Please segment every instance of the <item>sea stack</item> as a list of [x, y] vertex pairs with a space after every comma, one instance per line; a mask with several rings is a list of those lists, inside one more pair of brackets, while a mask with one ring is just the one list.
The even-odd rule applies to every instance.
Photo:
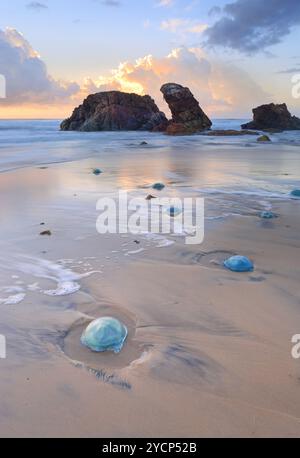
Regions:
[[157, 130], [155, 131], [165, 130], [168, 122], [166, 116], [159, 109], [152, 98], [147, 95], [143, 96], [116, 91], [109, 91], [89, 95], [80, 106], [75, 109], [71, 117], [65, 120], [61, 124], [61, 130], [68, 131], [132, 131], [141, 130], [148, 131]]
[[276, 104], [272, 103], [270, 104], [265, 104], [253, 109], [253, 121], [252, 121], [241, 126], [243, 130], [244, 129], [253, 129], [266, 131], [279, 130], [277, 131], [292, 130], [300, 130], [300, 119], [295, 116], [292, 116], [287, 107], [286, 103], [280, 104]]
[[171, 135], [182, 134], [190, 134], [203, 131], [208, 129], [212, 126], [212, 122], [200, 107], [198, 102], [188, 88], [174, 83], [167, 83], [160, 88], [165, 100], [169, 107], [172, 114], [172, 118], [165, 132]]

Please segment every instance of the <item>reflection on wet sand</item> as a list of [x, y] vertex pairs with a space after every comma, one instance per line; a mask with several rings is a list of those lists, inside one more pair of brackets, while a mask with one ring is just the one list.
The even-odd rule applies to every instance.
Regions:
[[[264, 153], [263, 147], [246, 148], [242, 145], [206, 147], [195, 139], [181, 140], [147, 136], [147, 143], [156, 143], [154, 148], [133, 147], [124, 133], [119, 141], [122, 145], [111, 144], [109, 153], [98, 150], [92, 157], [63, 164], [49, 164], [47, 169], [29, 168], [0, 174], [1, 204], [0, 304], [1, 312], [0, 333], [7, 336], [9, 358], [1, 362], [0, 434], [4, 436], [158, 436], [274, 436], [278, 435], [297, 436], [300, 430], [300, 405], [298, 393], [298, 364], [290, 356], [290, 337], [299, 332], [299, 202], [287, 198], [291, 183], [299, 179], [291, 165], [297, 159], [290, 149], [275, 147], [272, 158]], [[151, 236], [121, 234], [99, 236], [96, 231], [96, 200], [103, 196], [115, 196], [120, 189], [129, 191], [130, 196], [147, 197], [147, 186], [162, 181], [167, 187], [159, 193], [173, 197], [206, 196], [206, 231], [204, 245], [187, 248], [183, 238], [166, 235], [161, 239]], [[99, 355], [80, 345], [81, 332], [90, 321], [101, 316], [112, 316], [124, 322], [130, 333], [121, 354], [106, 353]], [[254, 273], [238, 274], [223, 269], [223, 259], [239, 252], [256, 261]], [[260, 222], [259, 212], [272, 208], [279, 216], [271, 225]], [[51, 229], [52, 236], [40, 237], [42, 221], [44, 229]], [[10, 296], [22, 294], [21, 301], [5, 302]], [[93, 167], [100, 167], [104, 174], [96, 176], [92, 173]]]

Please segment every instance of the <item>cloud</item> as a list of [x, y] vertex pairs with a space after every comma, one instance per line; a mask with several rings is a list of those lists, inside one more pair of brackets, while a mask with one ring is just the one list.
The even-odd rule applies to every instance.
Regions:
[[39, 104], [44, 103], [52, 104], [65, 102], [79, 91], [79, 85], [75, 83], [56, 80], [48, 74], [46, 65], [35, 50], [31, 46], [21, 33], [14, 29], [8, 28], [4, 31], [0, 30], [0, 74], [5, 75], [7, 86], [7, 99], [1, 101], [1, 105], [19, 105], [27, 103], [35, 103]]
[[30, 117], [43, 116], [51, 116], [61, 117], [70, 113], [71, 109], [80, 103], [88, 94], [108, 90], [118, 90], [140, 94], [149, 94], [154, 97], [161, 109], [167, 113], [168, 110], [160, 92], [160, 87], [167, 82], [175, 82], [189, 87], [207, 113], [214, 116], [228, 113], [236, 115], [245, 114], [254, 106], [269, 101], [268, 95], [243, 71], [234, 65], [225, 63], [220, 59], [212, 61], [200, 47], [190, 48], [182, 47], [175, 49], [166, 57], [158, 58], [152, 55], [142, 57], [133, 62], [123, 62], [108, 74], [99, 76], [96, 80], [87, 77], [81, 85], [73, 82], [65, 82], [55, 79], [48, 73], [46, 65], [38, 54], [20, 33], [12, 28], [4, 31], [0, 30], [0, 73], [6, 77], [7, 85], [7, 99], [1, 99], [2, 116], [18, 116], [20, 112], [19, 107], [23, 107], [21, 112]]
[[107, 76], [100, 76], [96, 81], [86, 78], [82, 94], [87, 94], [105, 90], [119, 90], [127, 92], [134, 92], [142, 95], [149, 94], [154, 97], [161, 109], [167, 113], [167, 108], [160, 92], [161, 85], [167, 82], [175, 82], [189, 87], [199, 101], [202, 108], [210, 114], [221, 115], [225, 113], [244, 114], [248, 112], [256, 105], [268, 100], [268, 95], [243, 71], [231, 64], [226, 64], [219, 61], [211, 61], [200, 48], [185, 48], [181, 47], [172, 51], [167, 57], [157, 58], [152, 55], [148, 55], [133, 62], [122, 63]]
[[118, 7], [121, 6], [121, 2], [118, 0], [103, 0], [102, 3], [103, 4], [106, 6], [114, 7]]
[[162, 30], [166, 30], [171, 32], [174, 33], [186, 34], [187, 33], [197, 34], [202, 33], [206, 30], [208, 26], [205, 24], [197, 22], [188, 19], [174, 18], [173, 18], [168, 20], [162, 21], [160, 27]]
[[166, 20], [161, 22], [161, 24], [160, 28], [163, 30], [168, 30], [174, 33], [176, 33], [179, 29], [186, 25], [186, 22], [188, 21], [181, 19], [177, 18], [173, 18], [173, 19]]
[[48, 8], [48, 6], [42, 3], [35, 1], [33, 1], [29, 3], [25, 6], [29, 9], [35, 10], [36, 11], [40, 11]]
[[276, 72], [278, 74], [287, 74], [300, 73], [300, 66], [298, 67], [296, 67], [283, 70]]
[[160, 0], [157, 4], [158, 7], [168, 7], [173, 5], [174, 1], [175, 0]]
[[186, 29], [186, 31], [191, 33], [200, 34], [204, 32], [208, 27], [208, 25], [207, 24], [197, 23], [193, 25], [192, 25]]
[[207, 44], [211, 46], [221, 46], [230, 48], [250, 54], [263, 50], [268, 47], [280, 43], [285, 36], [289, 34], [294, 26], [300, 25], [300, 1], [298, 0], [237, 0], [232, 3], [226, 4], [222, 11], [223, 16], [219, 19], [210, 27], [206, 30]]

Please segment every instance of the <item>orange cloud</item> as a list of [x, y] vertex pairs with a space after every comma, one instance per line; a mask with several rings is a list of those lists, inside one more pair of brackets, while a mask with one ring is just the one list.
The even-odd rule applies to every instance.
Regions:
[[[166, 57], [158, 58], [152, 55], [142, 57], [133, 62], [123, 62], [115, 69], [111, 70], [109, 74], [100, 76], [95, 80], [88, 77], [81, 84], [61, 81], [48, 74], [46, 65], [41, 59], [38, 54], [18, 31], [10, 28], [0, 32], [0, 74], [6, 75], [7, 87], [7, 99], [0, 99], [0, 117], [47, 118], [62, 118], [70, 115], [75, 105], [80, 104], [85, 97], [92, 93], [109, 90], [118, 90], [126, 92], [133, 92], [141, 95], [148, 94], [154, 97], [161, 110], [168, 113], [168, 109], [160, 92], [160, 87], [167, 82], [175, 82], [189, 87], [199, 101], [202, 108], [211, 116], [217, 116], [226, 113], [237, 115], [248, 112], [255, 105], [268, 100], [268, 95], [251, 79], [247, 73], [234, 66], [209, 58], [200, 47], [190, 48], [181, 47], [173, 50]], [[193, 24], [195, 34], [202, 31], [199, 24]]]
[[154, 97], [161, 109], [166, 112], [167, 108], [160, 92], [160, 87], [167, 82], [176, 82], [189, 87], [199, 101], [201, 106], [211, 115], [215, 116], [219, 114], [248, 112], [255, 104], [267, 99], [268, 95], [251, 79], [247, 73], [235, 66], [210, 60], [201, 48], [179, 48], [173, 50], [169, 55], [163, 58], [157, 58], [151, 55], [138, 59], [133, 63], [127, 62], [121, 64], [107, 76], [101, 76], [96, 80], [86, 79], [82, 88], [82, 96], [95, 92], [105, 90], [119, 90], [141, 94], [149, 94]]

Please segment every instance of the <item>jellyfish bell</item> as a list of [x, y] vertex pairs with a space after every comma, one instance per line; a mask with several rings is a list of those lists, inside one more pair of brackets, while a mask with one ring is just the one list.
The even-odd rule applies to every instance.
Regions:
[[224, 261], [224, 266], [228, 269], [234, 272], [251, 272], [255, 269], [253, 264], [247, 257], [237, 255], [239, 256], [233, 256]]
[[166, 209], [166, 213], [171, 217], [175, 217], [181, 214], [182, 213], [181, 209], [177, 208], [179, 207], [171, 206]]
[[291, 196], [295, 198], [300, 198], [300, 189], [296, 189], [292, 191], [291, 192]]
[[273, 219], [277, 217], [273, 212], [269, 211], [263, 211], [262, 213], [261, 211], [260, 218], [265, 219]]
[[122, 350], [123, 346], [128, 334], [128, 331], [125, 325], [124, 325], [118, 320], [114, 318], [110, 317], [103, 317], [95, 320], [90, 323], [87, 327], [83, 333], [81, 337], [81, 343], [92, 351], [97, 352], [113, 351], [114, 353], [118, 353]]
[[165, 188], [165, 185], [162, 183], [154, 183], [152, 187], [154, 190], [161, 191]]

